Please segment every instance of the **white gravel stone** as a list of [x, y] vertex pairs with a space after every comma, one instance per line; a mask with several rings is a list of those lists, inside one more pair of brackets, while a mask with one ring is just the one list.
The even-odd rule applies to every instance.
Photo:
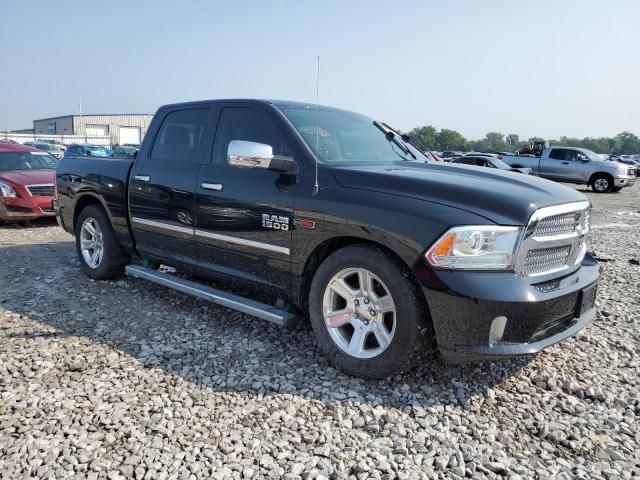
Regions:
[[409, 373], [375, 383], [348, 377], [330, 368], [319, 352], [308, 324], [289, 330], [129, 277], [110, 282], [92, 282], [80, 274], [72, 238], [52, 223], [0, 227], [0, 476], [10, 479], [37, 478], [184, 479], [215, 478], [423, 479], [432, 478], [638, 478], [640, 474], [640, 334], [640, 267], [628, 261], [640, 258], [640, 215], [640, 189], [636, 186], [611, 195], [587, 194], [594, 205], [592, 247], [603, 258], [597, 317], [584, 331], [532, 358], [459, 366], [445, 366], [436, 354]]

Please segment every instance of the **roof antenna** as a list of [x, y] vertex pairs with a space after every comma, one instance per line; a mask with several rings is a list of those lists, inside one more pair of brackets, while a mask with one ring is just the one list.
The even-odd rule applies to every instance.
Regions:
[[313, 192], [314, 197], [319, 193], [318, 172], [319, 141], [319, 88], [320, 66], [320, 57], [318, 54], [317, 59], [317, 68], [316, 91], [316, 146], [315, 177], [315, 182]]

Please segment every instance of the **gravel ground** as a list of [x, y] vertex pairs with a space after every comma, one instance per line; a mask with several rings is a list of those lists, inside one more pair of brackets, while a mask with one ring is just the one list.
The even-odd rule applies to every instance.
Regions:
[[436, 356], [407, 374], [376, 383], [348, 377], [329, 367], [317, 349], [308, 324], [287, 330], [131, 277], [114, 282], [92, 282], [80, 274], [71, 237], [49, 221], [29, 227], [0, 227], [0, 477], [5, 478], [244, 478], [499, 478], [640, 478], [640, 415], [639, 358], [640, 266], [629, 262], [640, 258], [640, 186], [610, 196], [587, 193], [594, 205], [593, 248], [604, 261], [596, 320], [579, 334], [533, 358], [463, 366], [447, 366]]

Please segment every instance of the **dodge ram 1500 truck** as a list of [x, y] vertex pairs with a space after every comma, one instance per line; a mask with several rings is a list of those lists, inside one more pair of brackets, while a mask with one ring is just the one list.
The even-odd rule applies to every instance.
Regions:
[[[407, 136], [365, 116], [339, 109], [292, 102], [248, 100], [215, 100], [164, 106], [157, 111], [136, 159], [64, 157], [57, 168], [56, 209], [61, 226], [74, 235], [83, 272], [95, 280], [127, 273], [282, 325], [308, 314], [320, 347], [332, 363], [349, 374], [379, 379], [405, 370], [435, 344], [447, 361], [471, 361], [532, 354], [577, 332], [593, 318], [599, 266], [587, 250], [591, 205], [582, 193], [547, 180], [516, 173], [429, 162]], [[234, 284], [260, 294], [261, 301], [232, 293], [225, 286]], [[176, 268], [177, 276], [157, 270], [160, 263]], [[215, 279], [217, 289], [196, 278]]]
[[514, 168], [531, 168], [535, 174], [547, 179], [565, 182], [590, 185], [595, 192], [600, 193], [616, 192], [625, 187], [633, 185], [635, 181], [635, 168], [620, 162], [607, 161], [601, 158], [598, 154], [586, 149], [570, 147], [547, 147], [542, 151], [541, 156], [504, 155], [500, 157], [502, 161]]

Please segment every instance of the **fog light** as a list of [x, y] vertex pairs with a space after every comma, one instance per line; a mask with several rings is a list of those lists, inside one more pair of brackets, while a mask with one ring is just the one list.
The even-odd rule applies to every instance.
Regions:
[[495, 318], [492, 322], [489, 334], [489, 341], [490, 345], [498, 343], [502, 340], [507, 321], [507, 318], [504, 316], [500, 316]]

